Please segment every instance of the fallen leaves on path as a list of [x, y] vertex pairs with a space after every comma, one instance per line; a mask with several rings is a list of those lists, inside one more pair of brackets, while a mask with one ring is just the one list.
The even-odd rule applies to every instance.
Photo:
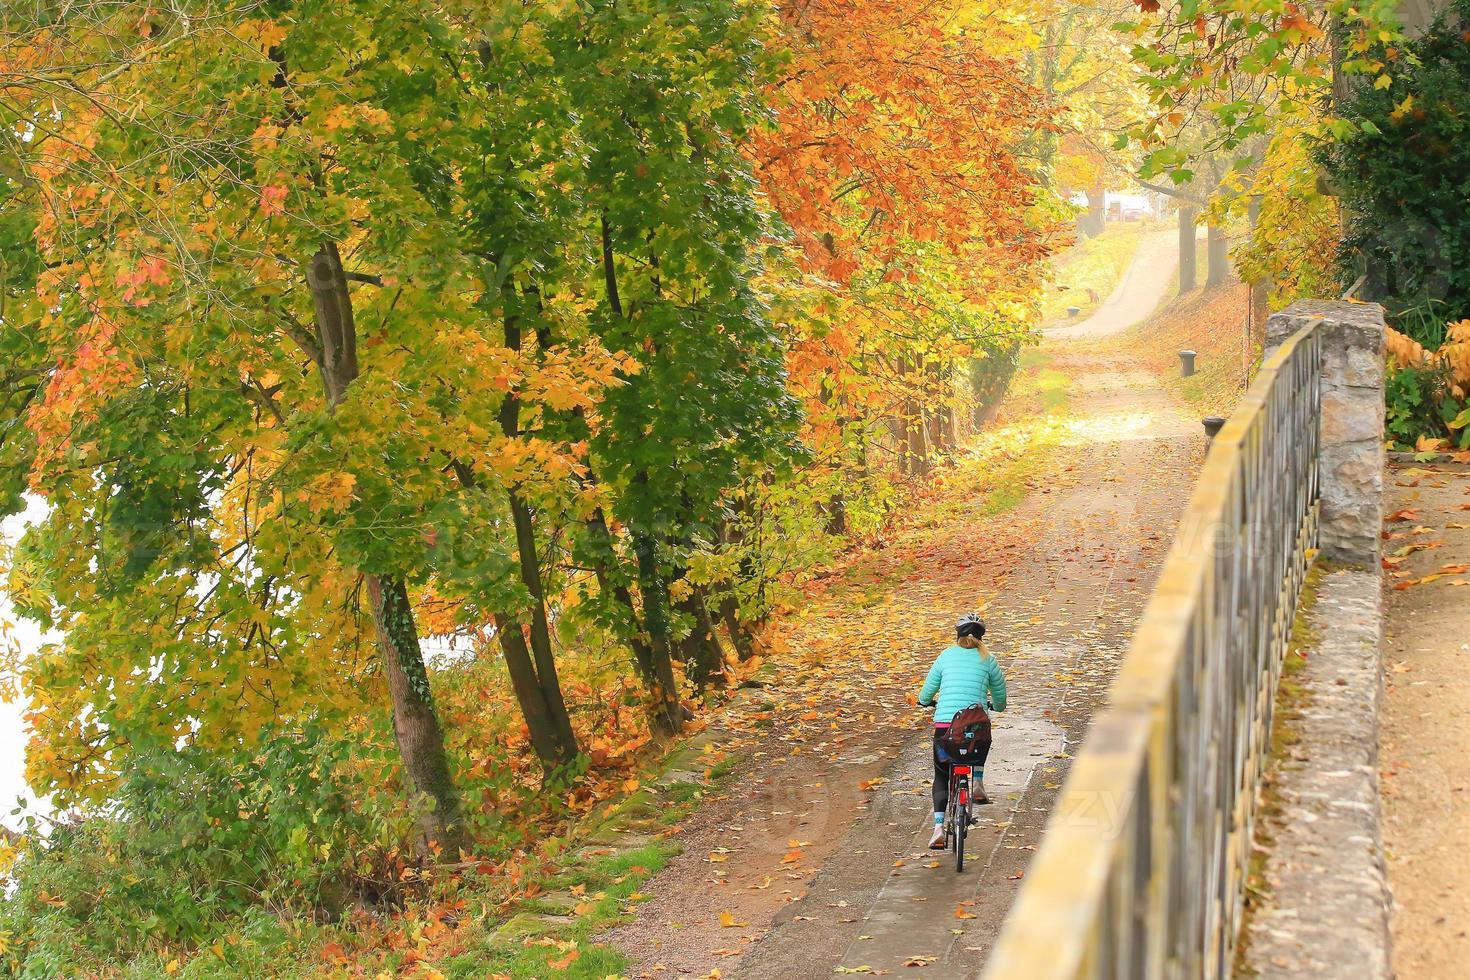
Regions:
[[1394, 589], [1400, 591], [1410, 587], [1427, 583], [1450, 576], [1463, 574], [1470, 570], [1470, 565], [1462, 564], [1448, 564], [1443, 566], [1437, 571], [1415, 579], [1408, 579], [1394, 584]]
[[1443, 539], [1424, 542], [1418, 542], [1406, 545], [1396, 549], [1381, 560], [1385, 567], [1392, 567], [1401, 563], [1411, 555], [1417, 552], [1442, 547], [1444, 543]]
[[[638, 914], [650, 925], [658, 919], [705, 923], [680, 939], [689, 976], [701, 974], [715, 957], [699, 960], [699, 943], [724, 947], [742, 918], [758, 936], [778, 911], [799, 900], [843, 910], [849, 902], [810, 895], [802, 883], [824, 865], [847, 821], [879, 804], [905, 807], [928, 794], [927, 778], [915, 786], [884, 771], [898, 760], [898, 748], [928, 725], [928, 714], [912, 710], [918, 685], [937, 652], [949, 642], [955, 615], [993, 605], [994, 646], [1018, 692], [1027, 691], [1048, 712], [1059, 698], [1039, 689], [1060, 688], [1087, 697], [1111, 676], [1146, 585], [1124, 585], [1154, 572], [1171, 542], [1171, 526], [1164, 514], [1141, 508], [1159, 475], [1192, 472], [1193, 458], [1172, 445], [1145, 454], [1130, 441], [1121, 452], [1113, 445], [1087, 447], [1075, 458], [1044, 452], [1027, 464], [1027, 487], [1038, 494], [1111, 477], [1101, 498], [1076, 493], [1056, 503], [1022, 495], [1002, 513], [989, 512], [983, 488], [1003, 467], [980, 451], [918, 494], [894, 525], [831, 566], [784, 582], [783, 603], [764, 635], [767, 664], [709, 719], [724, 752], [749, 759], [754, 773], [701, 825], [687, 865], [674, 864], [660, 896]], [[821, 922], [861, 922], [863, 908], [840, 912], [781, 920], [761, 946], [800, 950]], [[833, 973], [876, 975], [905, 963], [903, 947], [884, 946], [866, 955], [870, 964], [837, 966]], [[884, 868], [879, 857], [871, 873], [909, 875], [919, 866], [935, 870], [934, 882], [944, 881], [940, 857], [914, 852]], [[972, 902], [950, 907], [959, 927], [989, 916]], [[937, 891], [930, 906], [913, 906], [915, 915], [933, 916], [950, 898]], [[710, 887], [713, 874], [728, 882], [726, 893]], [[1072, 375], [1112, 375], [1090, 365]], [[645, 926], [634, 934], [640, 944], [656, 934]], [[828, 959], [812, 965], [812, 976], [832, 968]], [[787, 836], [800, 833], [813, 837], [810, 845]]]

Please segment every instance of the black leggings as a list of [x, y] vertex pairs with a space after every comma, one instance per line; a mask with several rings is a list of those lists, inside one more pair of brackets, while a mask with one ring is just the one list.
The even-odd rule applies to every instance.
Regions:
[[[933, 749], [934, 777], [932, 789], [932, 797], [934, 812], [943, 813], [947, 810], [949, 782], [953, 763], [944, 759], [940, 749], [939, 740], [947, 729], [935, 727]], [[983, 778], [983, 770], [991, 743], [987, 741], [981, 744], [976, 756], [968, 763], [975, 772], [977, 779]]]

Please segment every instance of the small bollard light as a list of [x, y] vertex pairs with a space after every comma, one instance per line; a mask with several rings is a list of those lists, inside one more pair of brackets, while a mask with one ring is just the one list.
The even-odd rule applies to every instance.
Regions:
[[1077, 306], [1071, 306], [1067, 307], [1067, 316], [1075, 317], [1081, 312], [1081, 308]]
[[1187, 377], [1192, 376], [1195, 372], [1195, 364], [1196, 352], [1192, 350], [1180, 350], [1179, 355], [1181, 363], [1181, 377]]
[[1226, 421], [1225, 418], [1217, 416], [1210, 416], [1202, 419], [1202, 424], [1205, 430], [1207, 437], [1207, 442], [1212, 442], [1222, 428]]

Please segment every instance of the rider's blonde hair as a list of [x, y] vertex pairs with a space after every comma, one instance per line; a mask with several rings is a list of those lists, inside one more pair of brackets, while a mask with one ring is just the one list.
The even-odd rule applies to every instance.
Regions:
[[969, 635], [958, 637], [956, 642], [958, 646], [967, 649], [984, 651], [984, 647], [982, 639]]

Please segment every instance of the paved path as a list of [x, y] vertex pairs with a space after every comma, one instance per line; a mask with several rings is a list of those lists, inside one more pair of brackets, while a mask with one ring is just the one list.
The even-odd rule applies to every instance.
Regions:
[[[994, 574], [985, 564], [986, 549], [997, 546], [965, 512], [947, 522], [927, 559], [894, 584], [883, 608], [952, 619], [969, 592], [994, 599], [985, 613], [1011, 689], [1011, 710], [998, 717], [986, 781], [996, 805], [980, 809], [965, 873], [956, 876], [951, 855], [927, 853], [931, 765], [928, 730], [916, 711], [902, 707], [901, 691], [874, 688], [869, 704], [891, 721], [849, 741], [797, 742], [799, 753], [756, 768], [725, 799], [691, 821], [684, 855], [647, 887], [656, 896], [635, 922], [611, 937], [634, 958], [634, 976], [719, 975], [758, 979], [826, 977], [841, 967], [899, 974], [909, 962], [939, 965], [951, 976], [977, 975], [1022, 879], [1068, 764], [1110, 679], [1168, 546], [1202, 454], [1198, 425], [1117, 343], [1089, 339], [1116, 333], [1121, 319], [1146, 319], [1173, 283], [1152, 239], [1139, 257], [1151, 271], [1130, 273], [1118, 293], [1092, 319], [1046, 339], [1055, 368], [1069, 374], [1073, 418], [1067, 443], [1049, 463], [1056, 483], [1038, 487], [1002, 522], [1023, 529], [1009, 573]], [[913, 690], [934, 653], [933, 639], [891, 612], [883, 625], [909, 652], [904, 674]], [[810, 870], [759, 874], [749, 869], [799, 843]], [[736, 849], [728, 864], [699, 867], [710, 847], [724, 844]], [[709, 930], [715, 909], [728, 909], [741, 928]], [[859, 778], [887, 780], [866, 796], [854, 790]], [[796, 767], [813, 753], [823, 753], [819, 767]], [[939, 577], [955, 567], [970, 583]], [[773, 849], [755, 838], [781, 838]]]
[[1428, 980], [1465, 975], [1470, 953], [1470, 745], [1470, 611], [1467, 607], [1470, 553], [1470, 467], [1460, 463], [1392, 467], [1387, 480], [1386, 510], [1402, 518], [1386, 522], [1389, 583], [1401, 584], [1453, 569], [1439, 579], [1386, 590], [1385, 657], [1386, 691], [1379, 757], [1384, 805], [1384, 841], [1395, 908], [1392, 967], [1400, 980]]
[[1044, 331], [1044, 337], [1055, 340], [1093, 339], [1111, 336], [1129, 328], [1148, 316], [1163, 300], [1173, 295], [1177, 288], [1178, 250], [1178, 230], [1149, 232], [1141, 238], [1135, 258], [1114, 292], [1091, 316], [1076, 324], [1051, 327]]

